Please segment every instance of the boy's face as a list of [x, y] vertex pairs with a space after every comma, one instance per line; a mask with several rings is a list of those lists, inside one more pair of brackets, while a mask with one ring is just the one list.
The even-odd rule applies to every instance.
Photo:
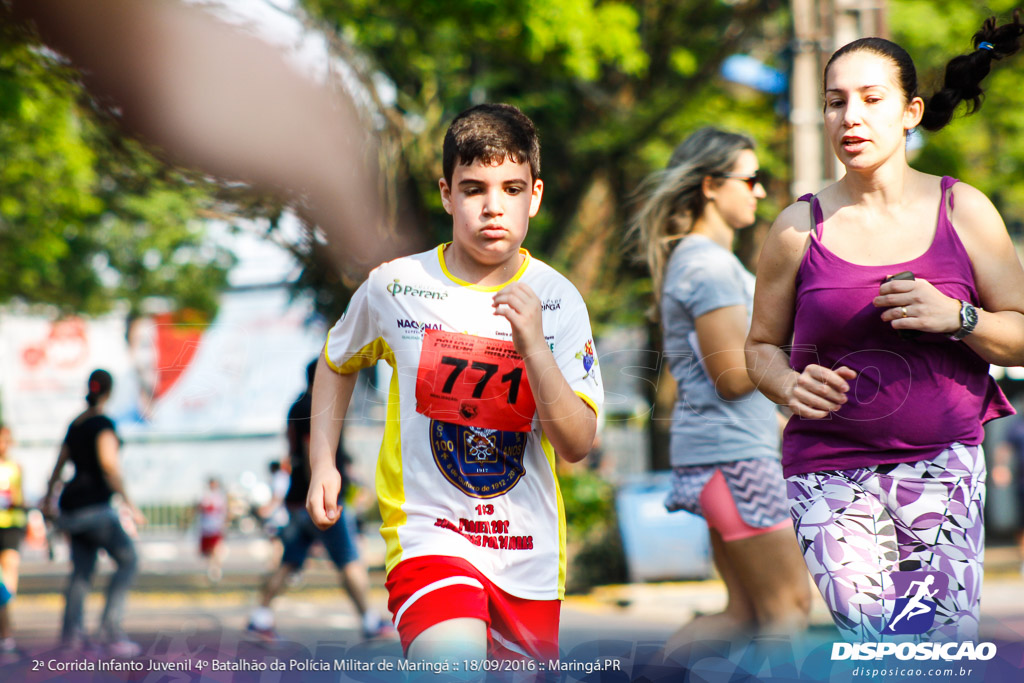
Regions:
[[532, 179], [529, 163], [514, 163], [506, 157], [500, 164], [487, 164], [477, 161], [469, 165], [456, 164], [450, 186], [444, 177], [438, 181], [445, 210], [453, 217], [453, 244], [460, 252], [480, 265], [498, 265], [518, 255], [518, 251], [526, 235], [529, 221], [539, 210], [543, 188], [542, 179]]

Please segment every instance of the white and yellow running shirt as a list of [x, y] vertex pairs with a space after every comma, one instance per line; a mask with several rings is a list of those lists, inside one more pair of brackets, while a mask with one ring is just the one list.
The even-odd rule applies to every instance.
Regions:
[[22, 485], [22, 472], [20, 466], [15, 462], [3, 459], [0, 463], [0, 528], [24, 528], [28, 520], [24, 508]]
[[[480, 287], [458, 279], [446, 269], [443, 244], [434, 250], [392, 261], [376, 268], [353, 296], [346, 311], [328, 335], [324, 354], [330, 367], [341, 374], [351, 373], [385, 359], [393, 368], [385, 429], [377, 468], [376, 485], [387, 549], [387, 571], [404, 559], [427, 555], [464, 557], [501, 589], [520, 598], [546, 600], [564, 597], [566, 557], [564, 511], [555, 473], [555, 453], [541, 430], [522, 360], [513, 348], [511, 326], [504, 316], [495, 315], [491, 299], [503, 287]], [[541, 300], [543, 331], [558, 365], [571, 388], [597, 413], [603, 401], [603, 389], [587, 310], [581, 295], [567, 279], [523, 250], [524, 263], [512, 279], [528, 284]]]

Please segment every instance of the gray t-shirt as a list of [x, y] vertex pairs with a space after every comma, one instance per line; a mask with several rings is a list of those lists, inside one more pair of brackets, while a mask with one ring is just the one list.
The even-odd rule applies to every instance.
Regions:
[[703, 465], [760, 457], [778, 457], [779, 431], [775, 405], [756, 390], [735, 400], [725, 400], [717, 394], [703, 364], [695, 329], [695, 320], [705, 314], [723, 307], [742, 305], [746, 307], [749, 321], [753, 303], [754, 277], [731, 252], [702, 235], [691, 235], [682, 239], [673, 252], [666, 268], [661, 306], [666, 361], [678, 387], [671, 431], [670, 452], [672, 466]]

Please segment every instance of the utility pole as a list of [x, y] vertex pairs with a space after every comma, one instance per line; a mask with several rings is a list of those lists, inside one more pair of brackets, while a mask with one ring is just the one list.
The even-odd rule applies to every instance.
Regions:
[[791, 107], [793, 178], [791, 189], [793, 198], [819, 190], [840, 176], [842, 169], [823, 133], [821, 93], [823, 69], [829, 57], [836, 49], [858, 38], [868, 36], [887, 37], [886, 0], [791, 0], [794, 33], [793, 38], [793, 65], [790, 89]]

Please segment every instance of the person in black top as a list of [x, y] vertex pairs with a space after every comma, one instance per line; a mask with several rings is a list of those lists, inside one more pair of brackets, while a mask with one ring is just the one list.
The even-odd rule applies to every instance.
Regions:
[[63, 646], [76, 648], [85, 645], [84, 604], [101, 548], [118, 564], [106, 592], [106, 604], [100, 623], [99, 640], [105, 644], [108, 655], [119, 657], [132, 657], [140, 654], [141, 648], [125, 636], [121, 624], [126, 597], [137, 571], [137, 557], [133, 542], [123, 528], [116, 510], [111, 504], [112, 495], [117, 494], [139, 525], [146, 520], [128, 497], [123, 484], [118, 456], [121, 443], [113, 422], [102, 413], [112, 389], [112, 376], [104, 370], [96, 369], [89, 377], [86, 410], [71, 422], [48, 484], [42, 509], [52, 512], [52, 500], [65, 466], [69, 461], [74, 464], [75, 474], [64, 486], [58, 501], [59, 512], [57, 525], [69, 538], [72, 568], [67, 589], [61, 640]]
[[[259, 606], [252, 611], [247, 630], [266, 640], [276, 640], [273, 614], [270, 608], [271, 601], [283, 592], [290, 577], [302, 568], [311, 545], [316, 541], [320, 541], [338, 570], [341, 583], [351, 599], [362, 620], [362, 633], [365, 639], [394, 633], [389, 623], [382, 621], [378, 613], [369, 608], [367, 600], [369, 581], [366, 567], [359, 556], [355, 541], [354, 517], [342, 506], [342, 516], [338, 523], [326, 530], [318, 530], [310, 518], [305, 506], [310, 480], [308, 452], [309, 446], [313, 379], [317, 363], [315, 359], [307, 367], [307, 388], [294, 402], [288, 413], [287, 432], [291, 470], [289, 487], [283, 499], [290, 518], [280, 535], [284, 547], [280, 565], [267, 579], [262, 587]], [[336, 455], [336, 465], [342, 473], [349, 459], [340, 440]], [[342, 489], [338, 501], [344, 500], [346, 490]]]

